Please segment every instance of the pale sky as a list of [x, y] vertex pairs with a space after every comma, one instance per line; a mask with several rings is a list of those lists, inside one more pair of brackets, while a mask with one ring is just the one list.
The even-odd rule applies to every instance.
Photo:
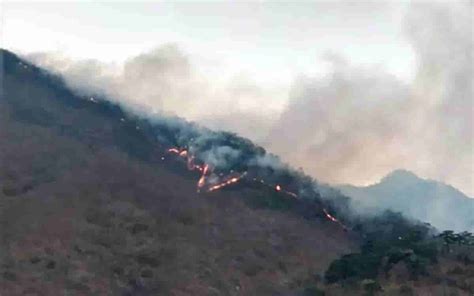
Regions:
[[[472, 16], [472, 3], [468, 1], [438, 2], [370, 1], [184, 1], [146, 3], [109, 1], [96, 3], [86, 1], [26, 2], [2, 0], [0, 8], [1, 21], [0, 46], [16, 52], [30, 54], [41, 52], [63, 57], [69, 60], [40, 59], [41, 65], [60, 72], [75, 86], [105, 91], [127, 100], [134, 100], [152, 109], [160, 108], [212, 127], [232, 130], [253, 139], [295, 166], [300, 167], [320, 180], [335, 183], [372, 184], [394, 169], [406, 168], [423, 177], [444, 181], [473, 196], [472, 83]], [[165, 80], [146, 77], [144, 81], [130, 79], [130, 69], [147, 73], [164, 73]], [[162, 67], [163, 60], [174, 69], [172, 74]], [[170, 90], [165, 95], [156, 89], [157, 85]], [[187, 79], [174, 81], [176, 72]], [[80, 64], [85, 59], [97, 61], [91, 64]], [[120, 72], [119, 78], [104, 73]], [[291, 132], [292, 143], [284, 137]], [[96, 71], [101, 73], [97, 79], [92, 77]], [[458, 78], [467, 76], [467, 84]], [[122, 86], [124, 76], [129, 86]], [[298, 148], [298, 154], [294, 155], [294, 146]], [[274, 138], [282, 132], [282, 138]]]
[[329, 50], [340, 53], [357, 63], [382, 64], [401, 79], [410, 79], [413, 74], [414, 60], [412, 49], [401, 34], [400, 22], [406, 5], [402, 2], [387, 3], [346, 1], [306, 2], [291, 1], [285, 2], [247, 2], [187, 1], [152, 3], [75, 2], [71, 3], [55, 2], [50, 3], [3, 1], [3, 47], [25, 52], [40, 51], [60, 51], [77, 58], [93, 58], [109, 62], [120, 61], [165, 43], [176, 42], [190, 55], [199, 57], [198, 61], [208, 66], [226, 67], [229, 73], [245, 73], [266, 83], [289, 84], [294, 77], [302, 73], [317, 73], [323, 71], [318, 60], [321, 54]]

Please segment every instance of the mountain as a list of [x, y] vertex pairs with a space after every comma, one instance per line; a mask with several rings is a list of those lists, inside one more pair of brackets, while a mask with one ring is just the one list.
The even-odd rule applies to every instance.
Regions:
[[386, 176], [378, 183], [364, 187], [358, 187], [350, 185], [344, 185], [338, 186], [342, 193], [355, 199], [355, 203], [361, 208], [366, 210], [375, 208], [382, 209], [389, 209], [400, 212], [411, 218], [427, 222], [441, 230], [470, 231], [474, 231], [474, 199], [467, 196], [453, 187], [442, 183], [431, 180], [427, 180], [420, 178], [413, 173], [405, 170], [396, 170]]
[[[248, 140], [229, 133], [211, 131], [180, 119], [158, 116], [151, 118], [99, 96], [80, 95], [71, 91], [59, 77], [37, 67], [8, 51], [0, 50], [0, 295], [7, 295], [348, 295], [363, 295], [381, 286], [389, 292], [434, 295], [442, 291], [462, 294], [474, 291], [472, 248], [465, 242], [454, 245], [434, 235], [431, 228], [393, 212], [368, 218], [354, 213], [349, 209], [349, 199], [332, 188], [321, 186], [314, 180], [285, 165]], [[440, 252], [445, 247], [450, 248], [448, 253]]]
[[[297, 214], [272, 209], [261, 202], [268, 202], [272, 208], [285, 207], [292, 199], [252, 201], [257, 196], [279, 194], [272, 188], [253, 186], [232, 190], [196, 193], [196, 183], [200, 172], [188, 171], [182, 160], [167, 151], [169, 143], [164, 142], [164, 129], [157, 135], [160, 123], [151, 124], [106, 101], [74, 94], [56, 77], [6, 51], [1, 51], [2, 95], [0, 101], [0, 229], [1, 238], [0, 295], [144, 295], [290, 295], [302, 289], [302, 283], [322, 275], [332, 260], [356, 248], [355, 241], [337, 224], [327, 219], [303, 219]], [[180, 121], [173, 121], [175, 129]]]

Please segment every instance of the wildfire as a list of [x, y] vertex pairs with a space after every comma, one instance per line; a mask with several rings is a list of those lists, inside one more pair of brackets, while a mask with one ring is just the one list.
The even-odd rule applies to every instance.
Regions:
[[[191, 155], [187, 149], [170, 148], [168, 151], [169, 153], [173, 153], [181, 157], [186, 159], [187, 167], [190, 170], [197, 170], [201, 172], [201, 175], [197, 183], [197, 191], [199, 192], [202, 188], [206, 186], [207, 182], [207, 177], [213, 173], [210, 165], [206, 164], [200, 165], [195, 163], [195, 159], [193, 155]], [[217, 190], [229, 185], [236, 183], [244, 177], [246, 173], [244, 173], [238, 176], [224, 178], [224, 181], [214, 185], [210, 185], [210, 187], [206, 190], [210, 192]]]
[[203, 187], [206, 181], [206, 177], [209, 171], [209, 165], [205, 164], [201, 166], [194, 163], [194, 156], [190, 155], [190, 153], [185, 149], [170, 148], [168, 151], [169, 153], [173, 153], [179, 156], [179, 157], [186, 158], [187, 168], [190, 170], [197, 170], [201, 172], [202, 173], [197, 185], [199, 191], [199, 188]]
[[208, 173], [209, 169], [209, 165], [205, 164], [202, 171], [202, 174], [197, 184], [198, 188], [201, 188], [205, 185], [206, 181], [206, 177]]
[[207, 190], [210, 192], [221, 189], [222, 188], [235, 183], [239, 182], [246, 174], [246, 172], [244, 172], [244, 173], [240, 175], [235, 177], [231, 177], [231, 178], [226, 180], [221, 183], [212, 186]]
[[[346, 226], [336, 218], [330, 214], [329, 213], [326, 209], [323, 208], [323, 211], [327, 219], [328, 219], [333, 222], [338, 224], [346, 231], [348, 230]], [[286, 194], [291, 196], [296, 199], [298, 198], [298, 195], [293, 192], [284, 190], [282, 188], [278, 183], [275, 187], [275, 190], [278, 192], [282, 192]], [[262, 180], [260, 180], [261, 183], [266, 185], [264, 181]]]
[[[281, 186], [277, 184], [275, 187], [275, 190], [279, 192], [282, 192], [296, 199], [298, 198], [298, 195], [296, 193], [289, 191], [283, 190]], [[264, 183], [263, 181], [262, 183]]]
[[333, 222], [338, 224], [346, 231], [347, 231], [347, 227], [337, 219], [333, 216], [330, 214], [329, 213], [326, 209], [323, 208], [323, 211], [326, 217]]
[[[201, 189], [207, 185], [207, 180], [209, 176], [213, 174], [212, 168], [207, 164], [196, 164], [194, 156], [186, 149], [170, 148], [167, 152], [175, 154], [178, 156], [186, 159], [187, 167], [190, 170], [197, 170], [201, 172], [201, 175], [197, 183], [197, 190], [199, 193]], [[225, 187], [239, 182], [247, 173], [247, 171], [237, 176], [232, 170], [230, 175], [223, 177], [222, 173], [219, 174], [221, 181], [216, 184], [210, 184], [206, 191], [211, 192], [221, 189]], [[258, 180], [254, 177], [253, 182], [258, 182], [268, 187], [274, 188], [278, 192], [280, 192], [290, 196], [298, 200], [298, 196], [296, 193], [289, 191], [283, 189], [281, 185], [277, 184], [273, 186], [267, 183], [262, 179]], [[347, 227], [336, 218], [330, 214], [327, 210], [323, 208], [324, 213], [326, 218], [331, 221], [338, 224], [347, 232]]]
[[177, 149], [175, 148], [172, 148], [168, 149], [168, 152], [173, 153], [175, 153], [179, 155], [180, 153], [181, 152]]
[[332, 221], [337, 223], [338, 222], [339, 222], [336, 218], [329, 214], [326, 209], [323, 209], [324, 214], [325, 212], [326, 217]]

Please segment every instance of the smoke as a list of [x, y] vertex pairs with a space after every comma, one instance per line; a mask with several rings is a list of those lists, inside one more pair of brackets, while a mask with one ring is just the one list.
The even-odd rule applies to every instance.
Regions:
[[[446, 6], [441, 4], [427, 5], [416, 5], [407, 16], [405, 30], [418, 56], [419, 69], [413, 85], [414, 92], [413, 99], [417, 104], [417, 120], [413, 120], [414, 126], [410, 135], [421, 149], [426, 152], [424, 172], [430, 177], [450, 183], [462, 189], [472, 196], [474, 191], [473, 172], [473, 110], [473, 39], [472, 2], [466, 1], [456, 5]], [[433, 164], [428, 164], [429, 158]]]
[[[273, 128], [267, 141], [271, 150], [282, 156], [291, 163], [298, 163], [321, 180], [336, 182], [343, 180], [354, 181], [354, 177], [358, 176], [363, 178], [372, 173], [368, 169], [383, 165], [387, 161], [387, 157], [401, 159], [403, 158], [400, 140], [409, 123], [406, 107], [409, 96], [409, 88], [379, 67], [368, 68], [353, 66], [340, 57], [338, 62], [331, 61], [334, 72], [326, 77], [317, 79], [301, 78], [293, 87], [289, 105]], [[383, 152], [383, 157], [377, 156]], [[356, 183], [362, 181], [355, 179]]]
[[96, 60], [77, 61], [56, 53], [37, 53], [26, 56], [34, 63], [64, 77], [69, 87], [83, 95], [103, 95], [128, 108], [149, 115], [156, 113], [164, 114], [168, 116], [179, 116], [193, 121], [197, 121], [211, 128], [217, 128], [221, 130], [231, 130], [240, 134], [256, 139], [264, 137], [271, 125], [273, 112], [278, 106], [261, 109], [262, 104], [268, 106], [268, 100], [274, 90], [267, 91], [250, 80], [240, 76], [236, 76], [225, 79], [200, 72], [191, 62], [189, 57], [175, 44], [165, 44], [150, 51], [128, 59], [122, 65], [102, 63]]
[[405, 19], [404, 30], [418, 58], [418, 68], [415, 80], [411, 83], [400, 82], [381, 67], [363, 67], [354, 65], [333, 53], [327, 55], [327, 61], [332, 64], [332, 72], [323, 78], [301, 78], [294, 86], [291, 92], [289, 105], [273, 128], [267, 141], [267, 147], [290, 162], [301, 165], [314, 176], [329, 182], [363, 184], [374, 181], [393, 170], [401, 167], [414, 171], [422, 176], [450, 183], [469, 194], [473, 194], [473, 143], [472, 118], [473, 114], [472, 69], [472, 18], [468, 2], [459, 5], [425, 4], [413, 5]]
[[[403, 167], [425, 177], [447, 182], [472, 195], [474, 191], [473, 181], [472, 80], [472, 19], [469, 1], [452, 5], [427, 3], [411, 5], [403, 24], [403, 30], [417, 57], [418, 66], [414, 81], [408, 83], [398, 79], [380, 65], [357, 65], [335, 52], [329, 52], [323, 57], [331, 70], [323, 77], [311, 77], [303, 75], [295, 81], [289, 90], [259, 85], [250, 79], [242, 76], [225, 77], [224, 72], [213, 75], [198, 67], [192, 57], [175, 44], [168, 44], [126, 60], [122, 65], [104, 64], [98, 61], [76, 61], [57, 54], [36, 54], [28, 57], [35, 63], [62, 75], [70, 87], [89, 95], [103, 94], [121, 104], [146, 114], [156, 113], [179, 116], [215, 129], [232, 131], [262, 144], [265, 148], [324, 182], [362, 184], [373, 183], [392, 170]], [[233, 163], [242, 157], [230, 146], [201, 156], [218, 165], [223, 158], [226, 163]], [[265, 163], [269, 166], [280, 166], [278, 162], [263, 158], [252, 161]], [[283, 96], [287, 96], [286, 102], [279, 100]]]

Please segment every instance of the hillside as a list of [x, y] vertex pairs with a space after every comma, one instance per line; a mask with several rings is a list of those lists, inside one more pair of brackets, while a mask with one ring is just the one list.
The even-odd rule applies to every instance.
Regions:
[[435, 181], [422, 179], [410, 172], [402, 170], [396, 170], [385, 177], [378, 183], [365, 187], [359, 187], [347, 185], [337, 187], [345, 194], [354, 198], [361, 208], [366, 209], [374, 210], [374, 208], [383, 209], [389, 209], [400, 212], [412, 218], [427, 222], [441, 230], [449, 229], [457, 231], [474, 231], [474, 199], [470, 198], [451, 186]]
[[[382, 283], [385, 292], [431, 295], [444, 291], [466, 295], [474, 290], [474, 261], [472, 250], [468, 245], [447, 245], [448, 250], [438, 257], [437, 246], [442, 246], [440, 239], [432, 237], [431, 229], [423, 224], [407, 222], [401, 215], [391, 213], [371, 219], [354, 215], [347, 206], [348, 199], [335, 191], [320, 192], [315, 181], [279, 163], [261, 148], [235, 135], [209, 131], [178, 119], [144, 119], [99, 97], [82, 97], [71, 92], [61, 80], [2, 49], [0, 53], [2, 91], [0, 101], [0, 295], [325, 295], [362, 295], [374, 286], [370, 280]], [[201, 159], [213, 165], [212, 173], [205, 173]], [[190, 162], [191, 152], [196, 159]]]
[[9, 295], [39, 294], [61, 296], [66, 289], [75, 295], [157, 295], [211, 295], [215, 294], [284, 295], [298, 290], [309, 275], [321, 275], [332, 260], [356, 246], [338, 225], [324, 220], [308, 220], [293, 214], [247, 206], [238, 196], [263, 194], [260, 189], [246, 188], [238, 192], [228, 191], [196, 194], [195, 181], [200, 175], [186, 170], [185, 165], [169, 153], [146, 128], [137, 129], [139, 122], [129, 117], [118, 108], [77, 97], [37, 69], [7, 52], [3, 52], [3, 94], [0, 103], [0, 183], [2, 259], [0, 290]]

